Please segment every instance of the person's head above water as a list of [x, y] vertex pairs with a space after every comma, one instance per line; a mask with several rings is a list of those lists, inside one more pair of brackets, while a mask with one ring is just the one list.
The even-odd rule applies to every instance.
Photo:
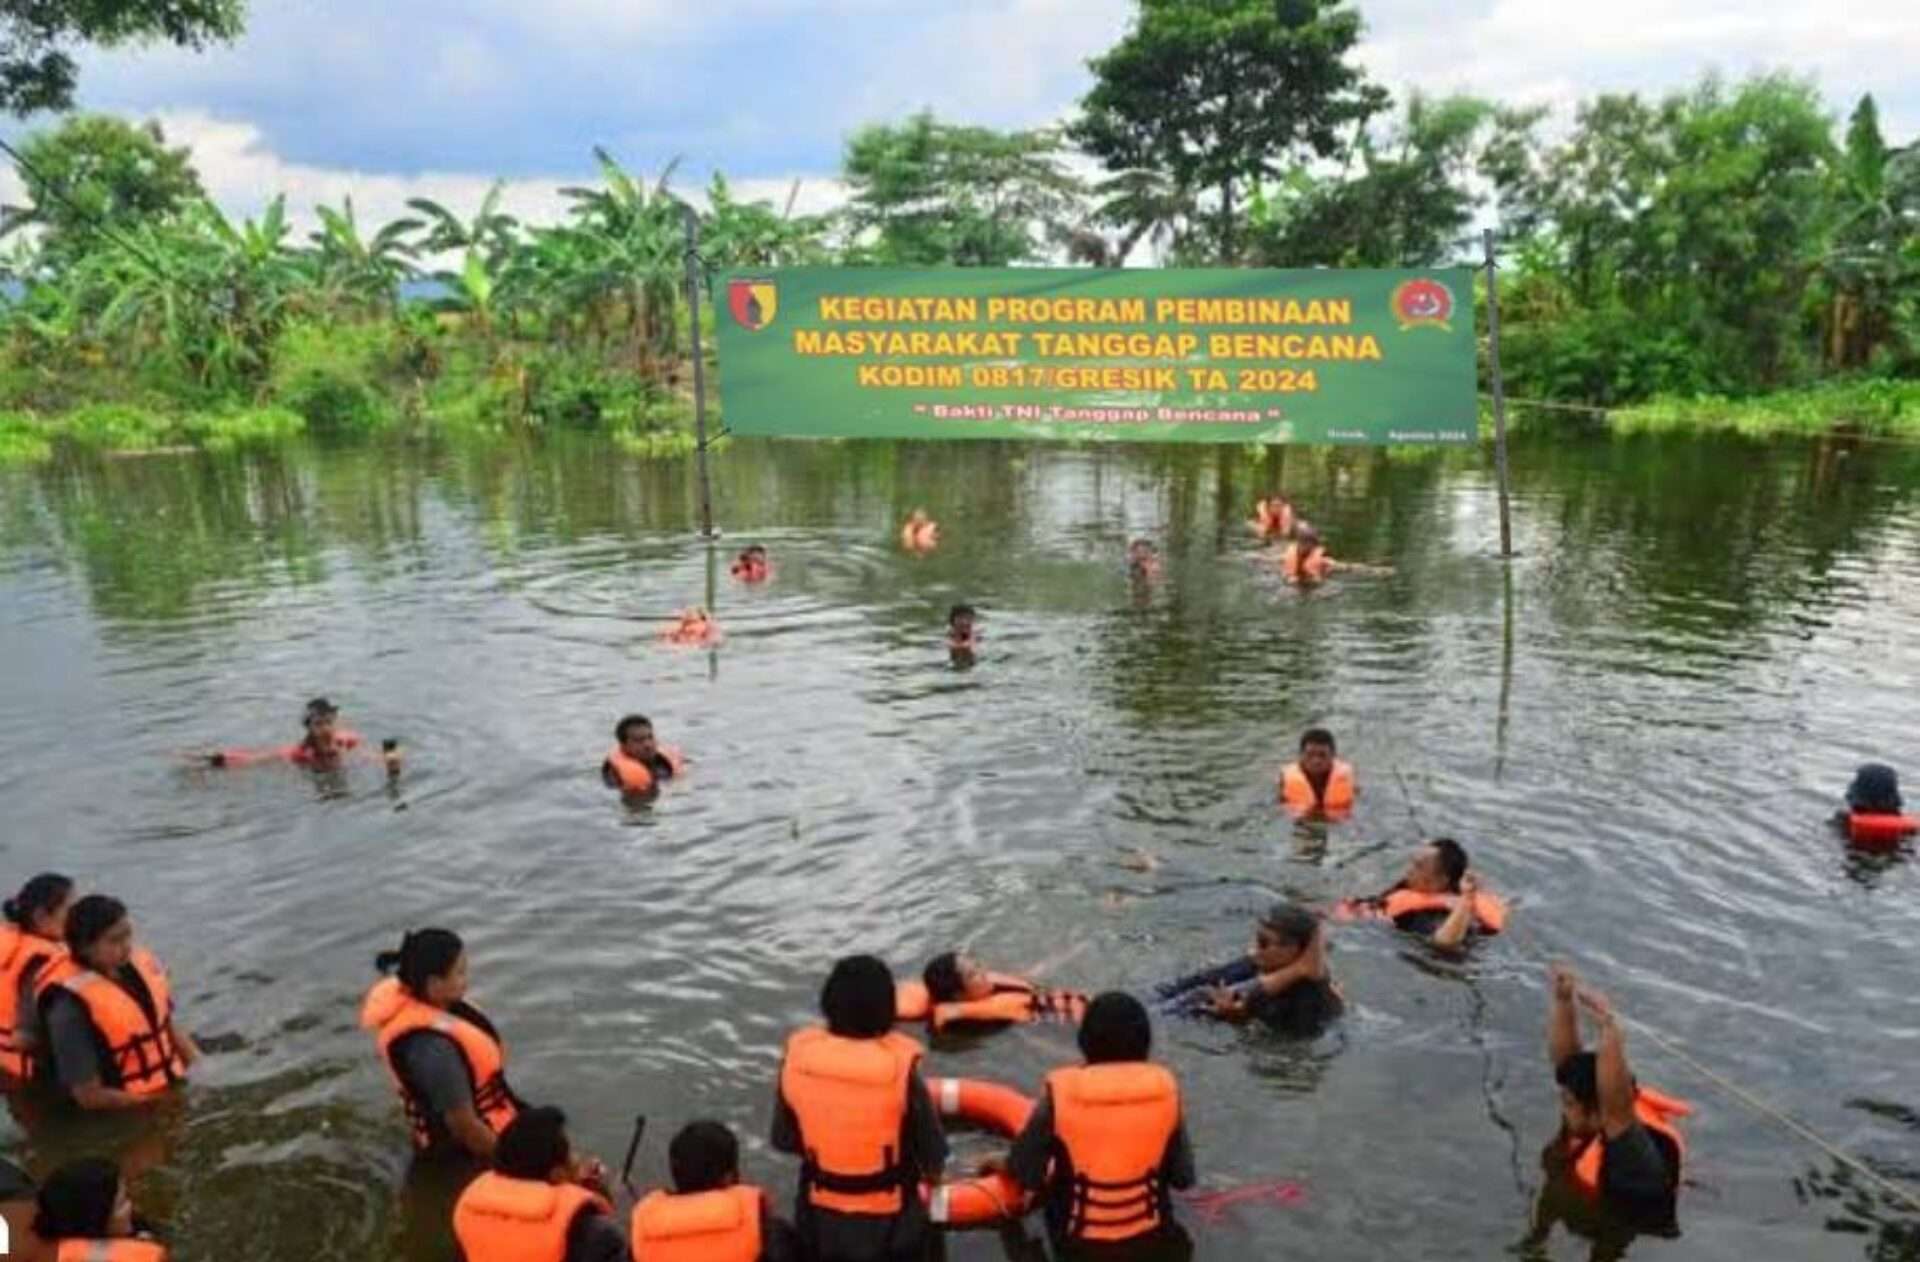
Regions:
[[1295, 537], [1300, 553], [1303, 557], [1311, 554], [1314, 550], [1324, 545], [1319, 531], [1311, 523], [1299, 522], [1295, 531]]
[[1129, 545], [1128, 551], [1129, 559], [1135, 563], [1140, 564], [1152, 561], [1157, 557], [1157, 549], [1154, 543], [1149, 540], [1143, 538], [1133, 540]]
[[1088, 1006], [1077, 1035], [1078, 1045], [1088, 1064], [1097, 1064], [1146, 1060], [1151, 1048], [1151, 1022], [1145, 1007], [1134, 996], [1118, 991], [1109, 991], [1096, 996]]
[[55, 873], [43, 873], [28, 880], [16, 895], [5, 902], [4, 913], [6, 919], [24, 931], [55, 941], [63, 940], [73, 886], [71, 878]]
[[1580, 1051], [1570, 1056], [1556, 1067], [1555, 1078], [1560, 1090], [1563, 1124], [1570, 1137], [1585, 1138], [1601, 1133], [1603, 1117], [1600, 1113], [1596, 1054], [1590, 1051]]
[[1459, 892], [1461, 878], [1466, 874], [1469, 864], [1467, 852], [1459, 843], [1450, 838], [1439, 838], [1417, 848], [1410, 859], [1402, 881], [1404, 888], [1421, 893], [1442, 894]]
[[316, 697], [308, 702], [304, 708], [302, 722], [306, 734], [305, 743], [315, 749], [329, 749], [334, 745], [339, 710], [327, 697]]
[[65, 1164], [52, 1173], [38, 1191], [33, 1231], [44, 1240], [107, 1239], [130, 1236], [133, 1231], [133, 1207], [118, 1165], [104, 1158], [88, 1157]]
[[1292, 964], [1310, 945], [1318, 924], [1312, 912], [1296, 903], [1283, 901], [1272, 905], [1256, 924], [1253, 948], [1250, 957], [1258, 971], [1265, 973], [1275, 972]]
[[620, 719], [615, 728], [616, 741], [622, 752], [642, 763], [650, 763], [658, 752], [653, 726], [649, 718], [638, 714], [630, 714]]
[[932, 958], [925, 967], [922, 979], [932, 1002], [942, 1003], [986, 998], [993, 993], [993, 982], [987, 971], [972, 957], [963, 953], [947, 952]]
[[1337, 745], [1333, 734], [1325, 728], [1314, 728], [1305, 732], [1300, 739], [1298, 760], [1302, 771], [1311, 777], [1317, 778], [1328, 774], [1332, 769], [1337, 753]]
[[468, 974], [463, 941], [456, 933], [439, 927], [406, 932], [397, 950], [380, 953], [375, 959], [375, 968], [383, 973], [394, 973], [404, 989], [416, 998], [433, 1006], [447, 1008], [463, 999], [467, 990]]
[[973, 633], [977, 613], [973, 606], [962, 603], [953, 605], [949, 612], [948, 623], [950, 634], [958, 639], [970, 638]]
[[91, 894], [76, 900], [67, 911], [64, 928], [66, 941], [72, 955], [84, 966], [94, 971], [110, 975], [128, 962], [132, 955], [133, 928], [126, 906], [117, 899], [101, 894]]
[[1846, 804], [1851, 811], [1864, 814], [1901, 814], [1903, 802], [1899, 789], [1897, 774], [1893, 768], [1884, 764], [1870, 763], [1859, 767], [1846, 793]]
[[736, 1136], [724, 1125], [714, 1120], [696, 1120], [685, 1125], [670, 1141], [668, 1155], [670, 1173], [677, 1193], [684, 1195], [717, 1190], [733, 1186], [739, 1182], [739, 1146]]
[[890, 1032], [896, 1019], [896, 995], [894, 978], [885, 962], [871, 955], [856, 955], [843, 958], [835, 964], [820, 993], [820, 1006], [831, 1034], [848, 1038], [877, 1038]]

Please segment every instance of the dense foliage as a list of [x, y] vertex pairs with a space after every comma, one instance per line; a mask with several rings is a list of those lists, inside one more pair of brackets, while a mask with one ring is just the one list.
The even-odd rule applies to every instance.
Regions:
[[[501, 210], [499, 188], [475, 209], [417, 201], [394, 223], [363, 224], [351, 201], [317, 210], [318, 225], [302, 233], [279, 201], [238, 223], [205, 199], [189, 157], [154, 126], [72, 116], [20, 146], [27, 201], [0, 219], [7, 307], [0, 315], [0, 428], [20, 436], [34, 417], [157, 415], [148, 439], [283, 433], [291, 416], [313, 429], [360, 429], [402, 421], [595, 427], [653, 449], [685, 442], [684, 216], [696, 215], [708, 268], [793, 264], [1419, 266], [1477, 259], [1476, 226], [1499, 224], [1509, 393], [1619, 407], [1655, 397], [1721, 401], [1791, 390], [1807, 412], [1836, 399], [1872, 399], [1875, 417], [1898, 413], [1912, 389], [1854, 391], [1859, 382], [1920, 378], [1920, 144], [1888, 141], [1870, 96], [1840, 120], [1809, 84], [1786, 75], [1706, 80], [1663, 98], [1601, 94], [1555, 125], [1542, 110], [1464, 97], [1390, 99], [1353, 58], [1363, 27], [1353, 6], [1331, 0], [1144, 0], [1121, 43], [1090, 63], [1094, 84], [1064, 128], [1005, 132], [920, 115], [854, 132], [844, 150], [845, 207], [822, 217], [737, 197], [721, 175], [696, 199], [673, 190], [674, 164], [644, 180], [596, 149], [597, 182], [563, 191], [569, 210], [558, 223], [523, 224]], [[180, 38], [220, 35], [234, 5], [131, 5], [130, 11], [181, 13]], [[32, 8], [0, 3], [0, 32]]]

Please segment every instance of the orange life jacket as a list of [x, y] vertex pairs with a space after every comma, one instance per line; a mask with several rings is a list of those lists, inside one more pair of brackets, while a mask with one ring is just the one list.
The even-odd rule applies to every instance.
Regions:
[[1053, 1196], [1066, 1198], [1064, 1232], [1069, 1239], [1116, 1242], [1159, 1230], [1170, 1214], [1169, 1192], [1161, 1177], [1168, 1146], [1180, 1122], [1179, 1090], [1172, 1073], [1158, 1064], [1141, 1061], [1063, 1068], [1048, 1073], [1046, 1080], [1060, 1152], [1051, 1175]]
[[157, 1242], [130, 1237], [106, 1239], [80, 1239], [70, 1238], [59, 1242], [55, 1254], [56, 1262], [167, 1262], [169, 1255], [167, 1249]]
[[[1382, 909], [1387, 918], [1396, 922], [1404, 917], [1423, 912], [1450, 913], [1458, 903], [1460, 895], [1451, 893], [1441, 894], [1422, 893], [1402, 888], [1388, 893], [1383, 901]], [[1505, 927], [1507, 912], [1506, 903], [1496, 895], [1482, 891], [1474, 896], [1473, 917], [1475, 929], [1487, 934], [1499, 934]]]
[[1336, 759], [1328, 775], [1324, 796], [1319, 795], [1297, 761], [1287, 765], [1282, 772], [1282, 798], [1288, 809], [1303, 811], [1343, 812], [1352, 809], [1355, 795], [1353, 768], [1345, 761]]
[[35, 1053], [22, 1030], [18, 999], [24, 980], [38, 990], [38, 976], [48, 963], [67, 956], [65, 944], [30, 933], [9, 922], [0, 926], [0, 1074], [20, 1082], [31, 1081], [36, 1071]]
[[470, 1183], [460, 1196], [453, 1210], [453, 1229], [466, 1262], [566, 1262], [568, 1233], [577, 1217], [585, 1212], [612, 1213], [608, 1201], [584, 1187], [507, 1177], [488, 1171]]
[[918, 1174], [904, 1152], [910, 1076], [923, 1053], [917, 1041], [896, 1032], [872, 1039], [846, 1039], [815, 1026], [795, 1033], [788, 1041], [780, 1077], [780, 1093], [798, 1120], [803, 1156], [801, 1188], [809, 1203], [820, 1208], [853, 1215], [890, 1216], [901, 1211], [908, 1196], [917, 1195]]
[[[1671, 1146], [1675, 1164], [1672, 1174], [1677, 1188], [1685, 1153], [1685, 1140], [1674, 1122], [1694, 1112], [1689, 1104], [1655, 1089], [1636, 1085], [1633, 1100], [1635, 1117], [1658, 1139], [1664, 1138]], [[1604, 1145], [1599, 1135], [1568, 1140], [1569, 1172], [1574, 1186], [1587, 1195], [1598, 1195], [1603, 1187]]]
[[650, 1193], [635, 1206], [630, 1219], [631, 1255], [635, 1262], [758, 1262], [762, 1246], [763, 1193], [757, 1187], [738, 1185], [724, 1189], [681, 1195], [658, 1190]]
[[1086, 996], [1067, 991], [1043, 991], [1027, 980], [997, 973], [989, 975], [995, 991], [984, 999], [951, 1001], [933, 1005], [929, 1018], [932, 1028], [938, 1033], [950, 1025], [964, 1023], [1028, 1023], [1049, 1016], [1076, 1023], [1083, 1017], [1088, 1001]]
[[1850, 812], [1847, 821], [1849, 839], [1855, 844], [1868, 847], [1891, 847], [1904, 838], [1920, 830], [1920, 819], [1909, 815], [1886, 813]]
[[[305, 741], [285, 748], [284, 756], [287, 760], [299, 765], [311, 765], [315, 760], [314, 753]], [[345, 729], [336, 729], [334, 735], [334, 746], [337, 751], [345, 752], [357, 749], [362, 743], [362, 737], [356, 732]]]
[[[654, 769], [626, 754], [621, 747], [615, 746], [605, 759], [604, 766], [610, 769], [623, 792], [633, 794], [648, 794], [655, 789], [657, 778]], [[684, 757], [675, 747], [658, 746], [659, 753], [666, 761], [674, 778], [684, 772]]]
[[1303, 562], [1300, 544], [1293, 543], [1288, 545], [1282, 557], [1281, 566], [1283, 575], [1289, 582], [1322, 581], [1332, 572], [1333, 562], [1323, 546], [1319, 547]]
[[66, 990], [84, 1006], [103, 1054], [102, 1084], [138, 1096], [157, 1095], [186, 1078], [186, 1067], [176, 1045], [171, 1025], [174, 1010], [168, 977], [156, 958], [143, 948], [135, 947], [129, 963], [145, 985], [153, 1005], [151, 1013], [125, 985], [82, 966], [70, 955], [60, 957], [42, 972], [36, 994], [43, 1009], [56, 987]]
[[363, 1003], [359, 1024], [374, 1032], [377, 1048], [400, 1096], [418, 1149], [429, 1149], [445, 1129], [443, 1120], [431, 1116], [400, 1073], [395, 1054], [398, 1042], [414, 1036], [433, 1035], [450, 1039], [461, 1054], [473, 1092], [475, 1113], [496, 1136], [518, 1115], [519, 1101], [504, 1077], [505, 1049], [493, 1025], [476, 1009], [462, 1002], [449, 1011], [436, 1008], [411, 995], [396, 978], [384, 978], [371, 988]]

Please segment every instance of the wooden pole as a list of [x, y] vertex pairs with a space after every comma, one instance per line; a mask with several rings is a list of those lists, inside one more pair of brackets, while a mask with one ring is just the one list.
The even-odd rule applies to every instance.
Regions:
[[696, 417], [696, 450], [699, 486], [701, 535], [709, 540], [714, 538], [708, 458], [703, 354], [700, 330], [700, 297], [701, 293], [697, 214], [691, 206], [683, 206], [683, 220], [685, 232], [686, 294], [689, 320]]
[[1510, 510], [1510, 484], [1504, 388], [1500, 364], [1500, 336], [1497, 267], [1494, 230], [1488, 227], [1483, 233], [1488, 300], [1489, 326], [1489, 366], [1495, 430], [1495, 458], [1499, 503], [1501, 556], [1506, 559], [1513, 556]]

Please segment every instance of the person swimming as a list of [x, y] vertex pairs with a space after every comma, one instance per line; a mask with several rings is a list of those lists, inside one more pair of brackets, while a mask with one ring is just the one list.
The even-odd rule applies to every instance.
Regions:
[[1256, 500], [1254, 517], [1248, 524], [1253, 533], [1263, 540], [1269, 540], [1290, 537], [1295, 531], [1295, 511], [1290, 501], [1285, 497], [1276, 494]]
[[680, 612], [675, 623], [661, 631], [661, 638], [671, 644], [687, 646], [700, 646], [718, 644], [723, 637], [719, 627], [704, 607], [694, 606]]
[[1129, 546], [1127, 554], [1129, 574], [1135, 582], [1150, 582], [1158, 579], [1162, 571], [1160, 556], [1154, 544], [1148, 539], [1135, 539]]
[[928, 961], [919, 983], [905, 982], [897, 986], [896, 1007], [899, 1020], [924, 1021], [936, 1032], [960, 1024], [1002, 1025], [1026, 1023], [1049, 1019], [1076, 1023], [1084, 1013], [1088, 998], [1084, 993], [1044, 988], [1025, 978], [986, 970], [972, 955], [946, 951]]
[[1337, 743], [1331, 730], [1313, 727], [1300, 737], [1297, 759], [1283, 768], [1277, 786], [1277, 795], [1282, 806], [1297, 817], [1310, 815], [1336, 819], [1343, 818], [1352, 811], [1356, 794], [1353, 766], [1337, 757]]
[[949, 610], [947, 644], [950, 652], [971, 656], [977, 648], [980, 636], [976, 623], [978, 613], [971, 604], [960, 603], [952, 606]]
[[1920, 819], [1904, 813], [1897, 775], [1893, 767], [1870, 762], [1859, 767], [1845, 794], [1845, 807], [1836, 817], [1836, 823], [1852, 842], [1866, 848], [1891, 848], [1920, 829]]
[[1238, 1024], [1256, 1019], [1273, 1031], [1295, 1037], [1317, 1037], [1344, 1009], [1344, 1002], [1331, 977], [1326, 960], [1324, 928], [1312, 911], [1298, 904], [1284, 901], [1273, 904], [1255, 923], [1252, 945], [1241, 958], [1167, 983], [1155, 990], [1164, 1010], [1177, 1015], [1214, 1018]]
[[[283, 762], [319, 770], [331, 770], [339, 767], [347, 756], [361, 752], [365, 741], [358, 733], [339, 724], [339, 708], [326, 697], [317, 697], [307, 702], [302, 715], [303, 738], [296, 744], [264, 749], [225, 749], [201, 756], [210, 768], [237, 769], [272, 762]], [[402, 760], [397, 740], [384, 740], [377, 756], [390, 774], [398, 774]]]
[[740, 551], [730, 567], [730, 574], [734, 579], [746, 583], [759, 583], [767, 581], [771, 574], [769, 555], [764, 545], [754, 544]]
[[923, 553], [934, 549], [939, 543], [939, 524], [931, 519], [923, 509], [915, 508], [902, 526], [900, 534], [902, 546], [911, 551]]
[[1411, 856], [1400, 880], [1379, 895], [1343, 901], [1336, 909], [1336, 916], [1347, 919], [1370, 917], [1390, 919], [1398, 929], [1428, 938], [1435, 947], [1451, 951], [1464, 949], [1471, 935], [1494, 935], [1504, 930], [1508, 911], [1504, 900], [1482, 889], [1477, 876], [1469, 871], [1468, 851], [1455, 840], [1443, 837], [1417, 847]]
[[602, 781], [610, 788], [617, 788], [627, 795], [649, 797], [658, 791], [660, 784], [684, 773], [685, 759], [677, 748], [658, 744], [651, 720], [644, 715], [630, 714], [619, 719], [615, 729], [616, 744], [605, 757], [601, 766]]

